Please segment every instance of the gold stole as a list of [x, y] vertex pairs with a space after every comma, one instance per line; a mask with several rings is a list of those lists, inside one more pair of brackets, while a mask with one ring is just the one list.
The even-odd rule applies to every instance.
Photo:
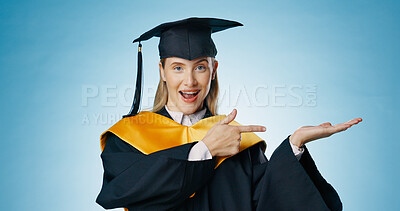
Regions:
[[[124, 141], [137, 149], [144, 154], [150, 154], [154, 152], [185, 144], [202, 140], [210, 128], [218, 122], [226, 117], [225, 115], [219, 115], [210, 117], [203, 119], [188, 127], [180, 124], [167, 117], [148, 111], [143, 111], [134, 116], [125, 118], [122, 119], [106, 131], [101, 136], [101, 149], [104, 149], [106, 142], [107, 133], [110, 132], [114, 134]], [[242, 138], [239, 152], [261, 142], [266, 143], [254, 133], [250, 132], [248, 133], [242, 133]], [[226, 157], [218, 157], [217, 160], [216, 168], [226, 159], [231, 156]], [[233, 121], [228, 125], [241, 125], [234, 121]]]

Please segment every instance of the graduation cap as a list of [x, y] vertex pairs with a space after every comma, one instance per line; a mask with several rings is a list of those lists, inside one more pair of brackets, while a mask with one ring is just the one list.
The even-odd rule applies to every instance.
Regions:
[[135, 116], [139, 111], [142, 91], [142, 56], [141, 49], [142, 47], [141, 42], [149, 39], [153, 37], [160, 37], [160, 41], [158, 46], [160, 58], [177, 57], [189, 60], [192, 60], [204, 56], [215, 57], [217, 53], [217, 50], [210, 34], [230, 28], [238, 26], [243, 26], [241, 23], [228, 20], [213, 18], [197, 18], [193, 17], [173, 22], [170, 22], [159, 25], [143, 34], [138, 38], [133, 41], [133, 43], [138, 42], [138, 66], [136, 84], [136, 88], [132, 106], [130, 112], [123, 117]]

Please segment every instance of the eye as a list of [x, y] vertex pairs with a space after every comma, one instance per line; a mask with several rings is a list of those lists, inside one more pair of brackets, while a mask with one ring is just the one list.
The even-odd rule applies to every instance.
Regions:
[[207, 68], [203, 65], [200, 65], [196, 67], [196, 69], [201, 71], [206, 69]]
[[183, 69], [183, 68], [179, 66], [175, 66], [177, 67], [174, 67], [174, 70], [178, 71], [182, 71]]

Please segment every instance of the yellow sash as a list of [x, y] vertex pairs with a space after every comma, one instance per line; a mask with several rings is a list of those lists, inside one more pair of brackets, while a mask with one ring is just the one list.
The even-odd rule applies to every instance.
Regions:
[[[184, 126], [174, 121], [167, 117], [148, 111], [143, 111], [134, 116], [125, 118], [122, 119], [106, 131], [101, 136], [101, 149], [103, 150], [105, 146], [107, 138], [107, 133], [113, 133], [121, 139], [145, 154], [149, 154], [158, 151], [177, 146], [202, 140], [208, 130], [218, 122], [226, 117], [225, 115], [218, 115], [202, 119], [191, 126]], [[241, 151], [258, 143], [263, 142], [265, 146], [264, 140], [263, 140], [253, 133], [242, 133], [242, 138], [240, 148]], [[217, 160], [216, 168], [226, 159], [230, 157], [218, 157]], [[229, 125], [240, 125], [238, 122], [232, 121]]]

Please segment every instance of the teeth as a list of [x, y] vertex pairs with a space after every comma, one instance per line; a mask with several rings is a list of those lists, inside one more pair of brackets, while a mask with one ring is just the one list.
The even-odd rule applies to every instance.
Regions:
[[183, 92], [182, 90], [182, 93], [187, 94], [196, 94], [197, 92], [198, 91], [194, 92]]

